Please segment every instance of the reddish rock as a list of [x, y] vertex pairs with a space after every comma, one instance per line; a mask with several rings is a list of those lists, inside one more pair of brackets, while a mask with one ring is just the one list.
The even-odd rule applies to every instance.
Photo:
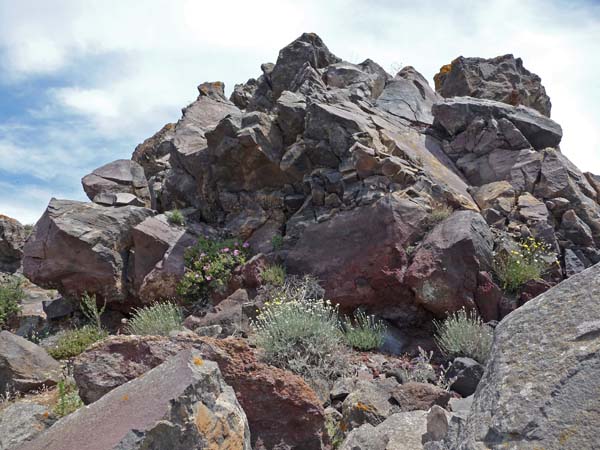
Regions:
[[476, 308], [475, 299], [478, 292], [478, 275], [480, 271], [490, 269], [492, 260], [492, 236], [488, 226], [480, 214], [472, 211], [457, 211], [433, 229], [418, 249], [404, 280], [414, 291], [418, 302], [438, 317], [443, 317], [464, 307], [471, 309]]
[[427, 410], [434, 405], [438, 405], [442, 407], [446, 407], [450, 398], [449, 392], [434, 385], [427, 383], [410, 382], [401, 385], [394, 390], [393, 395], [393, 399], [399, 404], [402, 411]]
[[502, 299], [503, 292], [494, 282], [492, 277], [489, 272], [479, 272], [477, 276], [478, 282], [477, 289], [475, 293], [474, 300], [480, 315], [485, 322], [487, 322], [500, 319], [500, 306]]
[[95, 399], [126, 382], [139, 376], [181, 350], [192, 347], [199, 351], [203, 358], [217, 362], [225, 380], [235, 391], [238, 399], [249, 420], [253, 449], [321, 450], [323, 446], [321, 434], [324, 426], [324, 411], [314, 391], [299, 377], [287, 371], [259, 362], [254, 352], [244, 340], [230, 338], [222, 340], [200, 337], [190, 333], [181, 333], [174, 338], [138, 336], [114, 336], [93, 347], [76, 358], [74, 366], [74, 376], [83, 399]]
[[535, 280], [531, 280], [525, 283], [521, 288], [519, 299], [519, 306], [523, 305], [530, 300], [545, 292], [549, 289], [554, 286], [555, 283], [553, 283], [540, 279]]

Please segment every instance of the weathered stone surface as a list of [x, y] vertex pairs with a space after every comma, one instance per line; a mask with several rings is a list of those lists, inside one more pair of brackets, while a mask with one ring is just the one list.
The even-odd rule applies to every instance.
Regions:
[[411, 122], [429, 124], [433, 124], [433, 118], [431, 110], [433, 104], [441, 98], [433, 91], [424, 77], [412, 67], [409, 66], [402, 69], [392, 80], [388, 82], [377, 100], [376, 105], [380, 108], [395, 116], [405, 119]]
[[474, 309], [478, 283], [478, 273], [490, 269], [492, 261], [492, 236], [488, 226], [480, 214], [470, 211], [457, 211], [435, 227], [418, 248], [405, 277], [405, 282], [413, 289], [417, 302], [437, 316], [442, 317], [463, 307]]
[[16, 220], [0, 214], [0, 272], [14, 272], [20, 267], [23, 254], [23, 248], [26, 238], [25, 230], [22, 224]]
[[379, 380], [356, 380], [351, 387], [351, 391], [344, 400], [342, 406], [342, 422], [344, 430], [351, 430], [357, 428], [363, 424], [368, 423], [372, 425], [377, 425], [393, 414], [400, 411], [398, 405], [391, 401], [394, 392], [400, 386], [394, 378], [386, 378]]
[[470, 358], [462, 357], [455, 358], [447, 373], [447, 378], [451, 379], [455, 378], [455, 381], [451, 384], [450, 388], [464, 397], [472, 395], [475, 391], [484, 371], [484, 367], [476, 361]]
[[170, 143], [174, 136], [175, 123], [168, 123], [154, 135], [137, 146], [134, 151], [131, 159], [139, 164], [144, 170], [145, 175], [148, 179], [154, 176], [158, 173], [170, 167], [169, 160], [170, 152], [171, 148]]
[[18, 445], [31, 440], [40, 433], [53, 424], [55, 419], [51, 415], [47, 407], [39, 404], [26, 402], [16, 402], [0, 409], [0, 450], [8, 450], [15, 449]]
[[[322, 282], [327, 297], [336, 302], [345, 310], [351, 310], [361, 305], [386, 313], [396, 319], [414, 315], [410, 310], [411, 294], [402, 284], [402, 275], [408, 264], [405, 248], [413, 244], [422, 232], [421, 228], [427, 214], [423, 207], [411, 200], [390, 194], [373, 204], [338, 214], [328, 221], [308, 225], [291, 251], [287, 253], [285, 263], [290, 273], [312, 273]], [[365, 235], [371, 236], [369, 247], [363, 246]]]
[[45, 350], [24, 338], [15, 335], [7, 331], [0, 331], [0, 392], [26, 392], [47, 386], [49, 387], [55, 385], [61, 374], [60, 369], [60, 364], [47, 354]]
[[524, 68], [522, 58], [515, 58], [512, 54], [508, 54], [489, 59], [458, 57], [448, 65], [442, 67], [440, 71], [434, 78], [436, 91], [444, 97], [467, 96], [494, 100], [513, 105], [524, 105], [532, 108], [549, 117], [551, 109], [551, 103], [541, 82], [540, 77]]
[[238, 289], [232, 294], [214, 306], [213, 310], [209, 311], [202, 317], [188, 316], [183, 324], [188, 328], [198, 333], [198, 329], [200, 329], [211, 326], [219, 326], [221, 329], [218, 335], [230, 336], [243, 331], [247, 331], [242, 323], [242, 307], [249, 302], [248, 292], [243, 289]]
[[512, 210], [516, 202], [516, 193], [514, 188], [508, 181], [499, 181], [480, 186], [474, 190], [473, 197], [482, 210], [492, 208], [507, 216]]
[[600, 425], [599, 381], [600, 377], [600, 325], [596, 319], [600, 316], [600, 305], [597, 300], [600, 293], [600, 264], [574, 276], [527, 303], [502, 321], [495, 330], [494, 342], [484, 375], [478, 387], [467, 423], [454, 447], [461, 450], [487, 447], [496, 448], [503, 447], [525, 449], [593, 448], [597, 442], [597, 430]]
[[124, 193], [99, 193], [93, 198], [93, 202], [105, 206], [125, 206], [129, 205], [134, 206], [147, 206], [144, 202], [134, 195], [129, 193]]
[[269, 366], [258, 361], [253, 351], [245, 341], [237, 339], [214, 340], [183, 333], [173, 338], [138, 336], [117, 336], [109, 338], [81, 354], [76, 360], [74, 366], [74, 376], [84, 400], [93, 401], [120, 385], [143, 374], [169, 357], [186, 348], [194, 348], [199, 351], [202, 357], [217, 362], [227, 383], [233, 387], [249, 420], [253, 449], [322, 449], [323, 409], [316, 395], [301, 378], [286, 371]]
[[418, 450], [423, 449], [422, 441], [422, 437], [427, 431], [427, 413], [424, 411], [412, 411], [410, 412], [403, 412], [394, 414], [378, 425], [365, 424], [358, 428], [350, 432], [345, 441], [339, 446], [340, 450]]
[[140, 377], [117, 388], [87, 408], [83, 408], [64, 418], [32, 441], [22, 446], [20, 450], [54, 450], [77, 449], [99, 450], [116, 449], [128, 450], [157, 449], [187, 450], [192, 449], [231, 449], [250, 450], [250, 434], [246, 417], [236, 398], [234, 391], [224, 380], [215, 362], [204, 360], [201, 354], [193, 350], [185, 350]]
[[52, 199], [45, 213], [38, 222], [32, 235], [25, 246], [24, 273], [32, 282], [44, 287], [58, 289], [63, 295], [79, 297], [83, 292], [97, 295], [99, 299], [105, 299], [109, 302], [121, 300], [127, 297], [126, 285], [126, 274], [130, 249], [133, 243], [131, 229], [154, 213], [149, 209], [130, 206], [107, 208], [91, 203], [84, 203], [75, 201]]
[[428, 410], [434, 405], [438, 405], [442, 407], [446, 407], [450, 398], [450, 393], [432, 384], [415, 382], [408, 382], [397, 387], [393, 392], [392, 398], [398, 403], [402, 411]]
[[100, 194], [110, 194], [127, 193], [136, 196], [144, 204], [141, 206], [150, 206], [150, 193], [148, 189], [148, 185], [143, 167], [133, 160], [125, 160], [123, 159], [114, 161], [94, 170], [92, 173], [83, 177], [82, 182], [83, 188], [89, 199], [93, 201]]
[[431, 109], [436, 122], [452, 136], [467, 129], [468, 125], [476, 119], [481, 118], [485, 120], [496, 119], [508, 119], [523, 135], [534, 148], [540, 150], [545, 148], [558, 146], [562, 137], [562, 130], [560, 125], [532, 109], [522, 106], [511, 106], [496, 101], [466, 97], [454, 97], [435, 103]]
[[313, 33], [303, 33], [301, 36], [285, 47], [280, 52], [276, 63], [271, 74], [271, 79], [273, 96], [276, 100], [284, 90], [289, 90], [297, 74], [306, 62], [314, 69], [319, 69], [340, 61], [341, 60], [330, 52], [319, 36]]

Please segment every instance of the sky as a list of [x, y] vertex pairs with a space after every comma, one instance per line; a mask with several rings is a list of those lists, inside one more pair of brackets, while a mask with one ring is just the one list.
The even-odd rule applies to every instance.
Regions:
[[197, 98], [196, 86], [205, 81], [224, 81], [228, 94], [235, 84], [260, 75], [260, 63], [275, 62], [279, 50], [304, 32], [317, 32], [335, 55], [354, 63], [371, 58], [393, 74], [405, 65], [412, 65], [431, 82], [440, 67], [460, 55], [487, 58], [510, 53], [522, 58], [527, 69], [540, 75], [553, 104], [551, 117], [563, 126], [564, 136], [561, 146], [563, 153], [584, 171], [600, 172], [600, 1], [490, 0], [486, 1], [324, 0], [231, 1], [175, 0], [0, 0], [0, 212], [26, 223], [35, 223], [52, 197], [86, 200], [79, 180], [95, 168], [116, 159], [129, 158], [136, 145], [168, 123], [178, 121], [182, 108]]

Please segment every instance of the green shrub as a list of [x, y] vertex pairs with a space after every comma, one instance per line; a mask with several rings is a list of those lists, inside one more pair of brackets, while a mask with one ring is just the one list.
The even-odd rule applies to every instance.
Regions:
[[452, 207], [444, 203], [435, 203], [432, 208], [432, 211], [427, 220], [429, 226], [432, 227], [436, 225], [444, 220], [450, 216], [454, 211]]
[[21, 281], [15, 277], [11, 277], [9, 280], [0, 284], [0, 329], [5, 328], [10, 320], [18, 315], [21, 309], [20, 303], [23, 299], [25, 295], [21, 285]]
[[181, 212], [177, 209], [176, 209], [168, 213], [167, 214], [167, 218], [169, 223], [180, 226], [185, 226], [186, 221], [185, 218]]
[[79, 395], [77, 387], [74, 383], [63, 380], [59, 380], [57, 385], [58, 397], [57, 402], [52, 411], [59, 417], [63, 417], [74, 412], [81, 407], [83, 403]]
[[345, 370], [343, 338], [337, 308], [329, 302], [312, 295], [322, 291], [315, 279], [307, 276], [300, 280], [288, 280], [280, 289], [272, 291], [270, 301], [266, 303], [253, 325], [255, 342], [262, 351], [263, 357], [270, 364], [287, 369], [306, 378], [310, 383], [329, 382]]
[[173, 303], [167, 302], [163, 302], [135, 310], [134, 314], [127, 324], [126, 331], [131, 334], [138, 335], [157, 335], [168, 336], [170, 332], [175, 331], [182, 330], [183, 326], [183, 319], [181, 311], [179, 307]]
[[264, 284], [269, 284], [275, 286], [281, 286], [284, 284], [286, 276], [286, 270], [282, 265], [274, 264], [275, 265], [270, 265], [263, 269], [260, 274], [261, 279]]
[[280, 250], [283, 246], [283, 236], [279, 234], [276, 234], [272, 237], [271, 242], [272, 246], [275, 251]]
[[354, 314], [354, 318], [345, 322], [344, 326], [345, 338], [349, 345], [359, 350], [365, 351], [379, 348], [383, 344], [386, 331], [386, 325], [381, 321], [372, 316], [367, 315], [364, 311], [359, 311]]
[[238, 266], [246, 262], [248, 243], [241, 244], [234, 239], [224, 240], [213, 240], [202, 237], [195, 246], [188, 248], [185, 253], [185, 272], [178, 286], [178, 293], [182, 298], [191, 302], [206, 302], [211, 291], [223, 288], [229, 280], [234, 269]]
[[520, 242], [517, 250], [502, 251], [495, 254], [494, 261], [494, 271], [501, 284], [501, 286], [506, 292], [513, 293], [517, 292], [522, 285], [528, 281], [541, 278], [554, 264], [558, 264], [556, 253], [552, 251], [550, 245], [531, 237]]
[[83, 314], [91, 323], [95, 325], [98, 330], [102, 330], [101, 316], [105, 310], [106, 306], [106, 300], [103, 306], [100, 310], [98, 307], [95, 295], [88, 295], [86, 291], [82, 296], [80, 304], [80, 308]]
[[67, 359], [78, 355], [88, 348], [92, 344], [105, 338], [109, 335], [105, 330], [99, 329], [93, 325], [85, 325], [83, 327], [66, 331], [60, 334], [55, 345], [47, 349], [49, 354], [56, 359]]
[[436, 330], [435, 337], [436, 342], [440, 350], [446, 357], [451, 358], [462, 356], [471, 358], [483, 364], [487, 358], [491, 347], [493, 334], [491, 328], [483, 323], [483, 322], [475, 312], [462, 309], [446, 318], [443, 322], [434, 321], [434, 325]]

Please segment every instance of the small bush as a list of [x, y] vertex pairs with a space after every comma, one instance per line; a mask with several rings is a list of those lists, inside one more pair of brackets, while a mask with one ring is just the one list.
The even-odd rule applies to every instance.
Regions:
[[105, 338], [109, 335], [105, 330], [99, 329], [95, 326], [91, 325], [85, 325], [83, 327], [66, 331], [59, 336], [56, 344], [52, 347], [48, 349], [48, 353], [55, 359], [67, 359], [78, 355], [88, 348], [92, 344]]
[[21, 309], [20, 303], [23, 299], [25, 295], [21, 285], [21, 281], [15, 277], [11, 277], [9, 280], [0, 284], [0, 329], [5, 328], [10, 320], [18, 315]]
[[239, 265], [245, 263], [249, 247], [247, 243], [241, 244], [234, 239], [224, 240], [213, 240], [202, 237], [195, 246], [188, 248], [185, 254], [185, 273], [178, 286], [178, 293], [181, 297], [190, 302], [206, 302], [211, 291], [223, 288], [229, 280], [234, 269]]
[[541, 278], [554, 264], [558, 264], [558, 260], [555, 252], [553, 252], [548, 244], [531, 237], [520, 242], [517, 250], [499, 252], [495, 254], [494, 261], [494, 271], [501, 284], [502, 287], [506, 292], [513, 293], [517, 292], [522, 285], [528, 281]]
[[80, 308], [83, 314], [91, 323], [95, 325], [98, 330], [102, 330], [101, 317], [106, 307], [106, 300], [103, 306], [100, 310], [98, 307], [95, 295], [89, 295], [86, 293], [84, 293], [81, 299]]
[[275, 263], [274, 265], [270, 265], [263, 269], [260, 274], [261, 279], [264, 284], [269, 284], [275, 286], [281, 286], [284, 284], [286, 276], [286, 271], [284, 267]]
[[365, 351], [379, 348], [383, 344], [386, 331], [386, 325], [381, 321], [372, 316], [367, 315], [364, 311], [359, 311], [355, 313], [353, 320], [347, 320], [344, 325], [345, 338], [349, 345], [359, 350]]
[[452, 207], [444, 203], [437, 203], [432, 206], [432, 211], [428, 218], [428, 223], [431, 228], [441, 222], [450, 216], [454, 211]]
[[454, 378], [449, 380], [446, 376], [447, 369], [442, 366], [438, 375], [431, 363], [433, 356], [433, 351], [427, 352], [419, 346], [419, 355], [411, 361], [410, 367], [401, 369], [403, 383], [409, 382], [428, 383], [433, 384], [445, 390], [449, 390], [450, 385], [454, 382]]
[[276, 234], [272, 237], [271, 242], [272, 246], [275, 251], [280, 250], [283, 246], [283, 236], [279, 234]]
[[181, 212], [177, 209], [176, 209], [168, 213], [167, 214], [167, 218], [169, 222], [169, 223], [180, 226], [185, 226], [186, 223], [185, 218]]
[[183, 329], [183, 319], [181, 311], [178, 306], [173, 303], [167, 302], [163, 303], [157, 303], [153, 305], [135, 310], [135, 313], [128, 323], [126, 330], [129, 333], [135, 335], [157, 335], [168, 336], [170, 332]]
[[83, 404], [78, 392], [77, 387], [74, 383], [63, 380], [59, 380], [57, 385], [58, 397], [57, 402], [52, 411], [59, 417], [63, 417], [74, 412], [82, 406]]
[[320, 289], [313, 278], [306, 277], [300, 280], [292, 280], [286, 283], [279, 289], [273, 292], [270, 301], [266, 303], [253, 325], [256, 344], [262, 350], [264, 359], [270, 364], [287, 369], [306, 378], [309, 382], [317, 384], [322, 381], [330, 382], [344, 370], [344, 347], [342, 343], [343, 338], [337, 308], [327, 301], [312, 295]]
[[440, 350], [446, 357], [451, 358], [462, 356], [471, 358], [483, 364], [487, 359], [491, 347], [493, 334], [491, 328], [483, 323], [481, 319], [474, 312], [461, 309], [441, 322], [435, 321], [434, 323], [436, 331], [435, 338], [437, 344]]

